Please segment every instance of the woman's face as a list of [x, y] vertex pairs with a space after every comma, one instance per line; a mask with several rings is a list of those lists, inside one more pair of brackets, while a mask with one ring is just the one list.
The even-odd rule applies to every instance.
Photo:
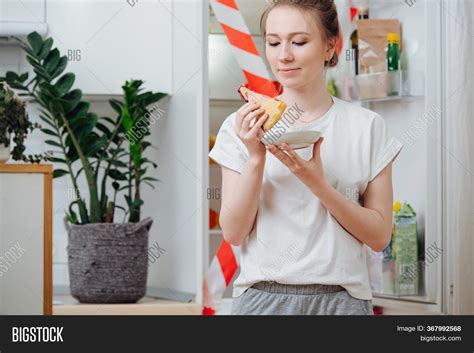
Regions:
[[332, 57], [334, 50], [328, 50], [328, 45], [323, 41], [323, 36], [316, 23], [316, 20], [310, 17], [311, 13], [305, 14], [300, 10], [293, 7], [280, 6], [273, 9], [268, 15], [266, 25], [266, 38], [265, 50], [267, 59], [276, 78], [285, 88], [299, 88], [323, 79], [324, 62]]

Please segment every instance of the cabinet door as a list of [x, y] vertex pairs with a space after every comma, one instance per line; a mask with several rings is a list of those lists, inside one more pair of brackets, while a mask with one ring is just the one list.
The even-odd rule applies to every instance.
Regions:
[[0, 22], [44, 22], [45, 18], [45, 0], [24, 0], [20, 1], [16, 0], [2, 0], [0, 3]]
[[0, 315], [42, 315], [44, 302], [44, 243], [44, 174], [31, 174], [1, 173], [0, 178]]
[[171, 76], [172, 52], [171, 48], [172, 32], [172, 6], [166, 1], [141, 1], [133, 0], [85, 1], [75, 0], [69, 1], [47, 0], [47, 23], [49, 27], [49, 35], [53, 37], [56, 45], [63, 55], [67, 55], [69, 60], [68, 71], [76, 74], [75, 87], [82, 89], [84, 94], [121, 94], [124, 81], [131, 79], [140, 79], [146, 82], [145, 88], [157, 91], [171, 92]]

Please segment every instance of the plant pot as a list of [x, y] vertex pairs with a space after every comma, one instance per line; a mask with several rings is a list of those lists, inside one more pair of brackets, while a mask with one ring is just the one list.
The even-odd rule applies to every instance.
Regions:
[[135, 302], [144, 296], [146, 291], [148, 264], [148, 233], [153, 221], [150, 217], [136, 223], [126, 223], [122, 224], [108, 223], [97, 223], [82, 225], [67, 225], [68, 231], [68, 260], [71, 295], [82, 303], [131, 303]]

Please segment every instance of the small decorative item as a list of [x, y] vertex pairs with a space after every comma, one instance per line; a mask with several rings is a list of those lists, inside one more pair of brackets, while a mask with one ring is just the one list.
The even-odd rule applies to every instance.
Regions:
[[[33, 155], [27, 156], [24, 154], [25, 148], [24, 143], [28, 133], [39, 127], [39, 124], [34, 124], [30, 122], [24, 104], [5, 81], [0, 80], [0, 163], [5, 163], [11, 156], [15, 161], [36, 162], [40, 162], [44, 158], [40, 155]], [[14, 145], [12, 149], [11, 142], [12, 137]], [[18, 77], [18, 79], [26, 78], [23, 76], [22, 78]], [[16, 75], [12, 73], [9, 75]]]

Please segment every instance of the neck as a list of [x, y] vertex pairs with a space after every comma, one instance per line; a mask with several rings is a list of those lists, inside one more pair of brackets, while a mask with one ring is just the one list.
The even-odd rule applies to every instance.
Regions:
[[313, 84], [296, 88], [284, 88], [284, 90], [280, 97], [280, 99], [286, 103], [290, 107], [296, 104], [300, 109], [304, 111], [303, 116], [301, 121], [312, 121], [317, 119], [323, 115], [328, 111], [332, 104], [332, 100], [331, 96], [327, 91], [324, 80], [319, 80]]

